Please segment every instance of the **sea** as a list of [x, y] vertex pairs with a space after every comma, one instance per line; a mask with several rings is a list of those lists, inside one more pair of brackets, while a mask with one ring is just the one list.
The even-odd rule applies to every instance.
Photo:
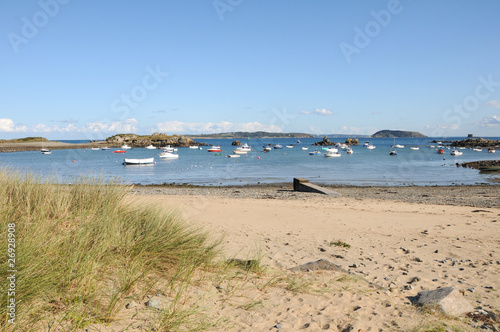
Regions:
[[[321, 146], [312, 146], [320, 138], [303, 138], [299, 139], [283, 138], [239, 139], [242, 144], [247, 143], [254, 150], [238, 158], [226, 158], [236, 148], [231, 145], [234, 139], [206, 139], [197, 141], [208, 144], [221, 146], [222, 151], [219, 155], [207, 151], [207, 145], [200, 149], [178, 148], [179, 159], [165, 160], [159, 158], [160, 150], [150, 150], [142, 148], [133, 148], [124, 154], [114, 153], [115, 149], [94, 151], [90, 149], [53, 150], [49, 156], [36, 151], [0, 153], [0, 168], [6, 168], [25, 173], [33, 173], [45, 179], [60, 183], [72, 183], [81, 177], [98, 176], [107, 181], [118, 181], [125, 184], [183, 184], [207, 186], [229, 186], [292, 183], [294, 177], [306, 178], [312, 183], [331, 185], [376, 186], [427, 186], [491, 184], [500, 182], [500, 172], [481, 172], [476, 169], [457, 167], [457, 163], [484, 160], [499, 159], [500, 151], [489, 153], [484, 149], [480, 152], [464, 148], [462, 156], [451, 156], [452, 149], [445, 148], [445, 154], [438, 154], [436, 150], [437, 144], [430, 141], [452, 141], [464, 138], [445, 137], [427, 138], [360, 138], [360, 146], [353, 146], [353, 155], [340, 150], [341, 158], [325, 158]], [[156, 163], [149, 165], [123, 165], [123, 158], [149, 158], [154, 157]], [[264, 152], [262, 146], [281, 144], [283, 148]], [[394, 156], [388, 154], [394, 144], [405, 145], [397, 150], [398, 154]], [[366, 149], [363, 144], [366, 140], [377, 147], [372, 150]], [[318, 150], [323, 153], [318, 156], [308, 155], [313, 150]], [[88, 143], [88, 141], [62, 141], [74, 143]], [[334, 141], [342, 142], [346, 139], [330, 139]], [[410, 146], [419, 147], [419, 150], [411, 150]], [[500, 139], [498, 136], [489, 139]]]

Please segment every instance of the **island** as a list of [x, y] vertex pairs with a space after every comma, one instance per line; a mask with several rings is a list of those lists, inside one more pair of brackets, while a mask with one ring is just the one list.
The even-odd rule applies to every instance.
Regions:
[[371, 135], [372, 138], [403, 138], [422, 137], [428, 137], [418, 132], [411, 131], [393, 130], [389, 130], [385, 129], [387, 130], [382, 130], [375, 133], [375, 134]]
[[310, 134], [304, 133], [285, 133], [273, 132], [258, 131], [254, 132], [236, 132], [216, 133], [212, 134], [190, 135], [185, 136], [194, 139], [227, 139], [250, 138], [254, 139], [267, 138], [313, 138], [314, 136]]

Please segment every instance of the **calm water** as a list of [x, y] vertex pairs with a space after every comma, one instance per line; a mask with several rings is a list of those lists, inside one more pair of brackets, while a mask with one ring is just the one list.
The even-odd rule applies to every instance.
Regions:
[[[438, 155], [429, 142], [435, 138], [415, 138], [397, 139], [395, 143], [405, 145], [405, 149], [398, 149], [398, 156], [389, 156], [390, 146], [394, 144], [394, 139], [366, 139], [377, 147], [372, 151], [361, 146], [365, 139], [360, 139], [360, 146], [353, 146], [354, 154], [350, 155], [340, 150], [342, 158], [326, 158], [322, 156], [311, 156], [307, 153], [321, 147], [311, 147], [312, 143], [321, 139], [301, 139], [302, 143], [286, 149], [287, 144], [296, 143], [296, 139], [259, 139], [239, 140], [252, 146], [253, 151], [238, 158], [224, 158], [228, 154], [232, 154], [231, 140], [199, 140], [208, 144], [221, 145], [223, 155], [219, 156], [207, 152], [207, 146], [200, 150], [179, 147], [179, 160], [161, 160], [158, 155], [161, 150], [150, 150], [139, 148], [128, 150], [125, 155], [113, 153], [113, 149], [108, 151], [96, 151], [79, 149], [71, 150], [54, 150], [51, 155], [43, 155], [38, 151], [7, 153], [0, 153], [0, 167], [6, 167], [33, 172], [47, 176], [54, 176], [61, 182], [72, 182], [76, 176], [92, 174], [98, 174], [107, 179], [118, 177], [125, 183], [157, 184], [168, 183], [204, 185], [231, 185], [291, 182], [294, 177], [304, 177], [315, 183], [364, 186], [373, 185], [440, 185], [489, 183], [491, 179], [500, 179], [500, 172], [482, 174], [478, 170], [459, 168], [454, 164], [469, 161], [500, 159], [500, 150], [490, 155], [486, 150], [475, 152], [469, 149], [463, 150], [463, 156], [454, 157], [450, 155], [451, 150], [445, 150], [445, 155]], [[125, 158], [142, 158], [155, 157], [156, 165], [124, 166], [121, 161]], [[283, 145], [283, 149], [264, 153], [261, 147], [269, 143]], [[421, 150], [411, 150], [409, 146], [419, 146]], [[308, 151], [301, 150], [302, 146], [309, 147]], [[441, 140], [454, 140], [455, 138], [441, 138]]]

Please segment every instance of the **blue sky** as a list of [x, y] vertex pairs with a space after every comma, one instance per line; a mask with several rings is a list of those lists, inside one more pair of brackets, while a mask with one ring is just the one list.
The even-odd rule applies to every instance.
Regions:
[[0, 5], [0, 138], [42, 136], [52, 139], [97, 139], [124, 132], [186, 134], [257, 130], [322, 134], [370, 134], [383, 129], [397, 129], [419, 131], [429, 136], [462, 136], [472, 132], [477, 136], [500, 136], [500, 2], [495, 0], [475, 1], [425, 1], [407, 0], [375, 1], [219, 0], [137, 1], [28, 0], [24, 1], [2, 1]]

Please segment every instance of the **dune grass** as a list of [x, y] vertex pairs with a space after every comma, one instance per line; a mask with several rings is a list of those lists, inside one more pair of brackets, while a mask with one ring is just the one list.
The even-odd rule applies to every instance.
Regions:
[[[207, 233], [188, 227], [176, 216], [151, 207], [137, 208], [123, 203], [130, 188], [96, 178], [82, 179], [71, 185], [56, 185], [32, 175], [21, 175], [10, 170], [0, 169], [0, 250], [7, 261], [8, 224], [15, 224], [15, 278], [16, 324], [9, 324], [6, 305], [11, 297], [6, 291], [9, 287], [8, 268], [5, 262], [0, 272], [1, 329], [5, 331], [23, 330], [76, 330], [92, 324], [112, 322], [118, 310], [122, 308], [128, 296], [140, 289], [144, 297], [158, 279], [169, 280], [169, 285], [187, 284], [195, 271], [211, 266], [219, 250], [219, 241], [210, 240]], [[183, 314], [176, 314], [175, 310], [169, 313], [175, 320], [175, 325], [182, 325]], [[164, 316], [160, 328], [169, 326], [169, 316]]]

